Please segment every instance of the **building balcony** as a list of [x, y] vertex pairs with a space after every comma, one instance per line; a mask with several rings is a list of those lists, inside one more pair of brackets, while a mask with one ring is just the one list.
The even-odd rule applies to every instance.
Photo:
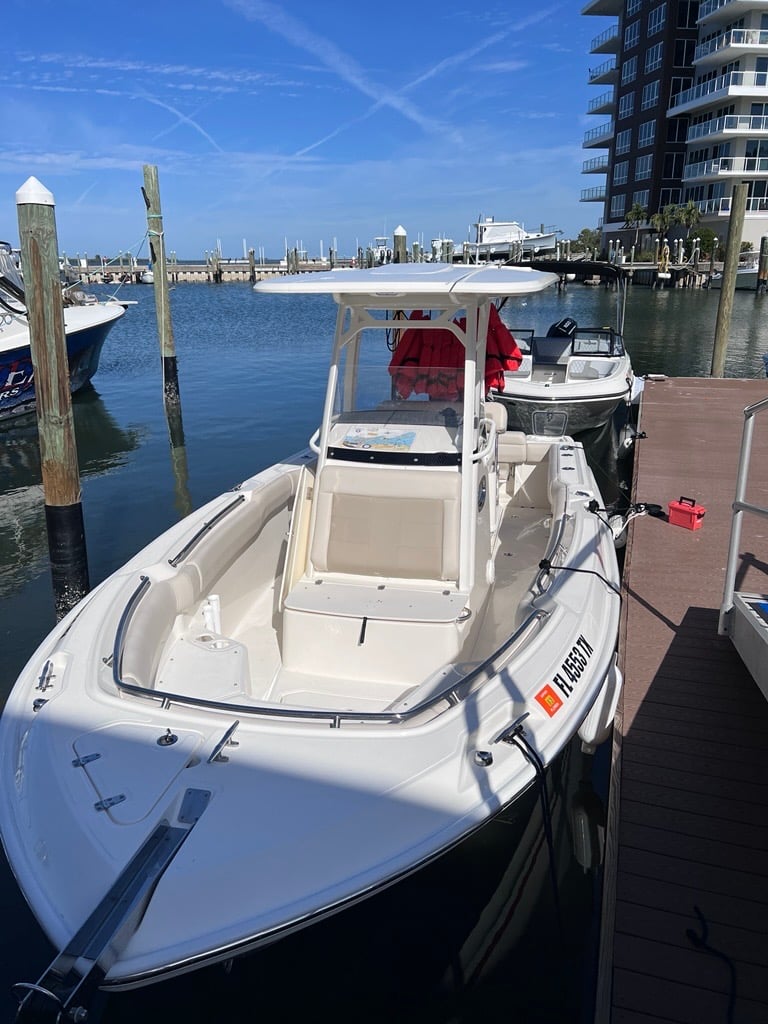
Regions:
[[[699, 201], [696, 204], [702, 216], [715, 216], [730, 217], [731, 209], [731, 197], [722, 197], [722, 198]], [[747, 215], [768, 215], [768, 199], [764, 197], [753, 197], [747, 199], [745, 211]]]
[[595, 98], [588, 104], [588, 114], [613, 114], [615, 111], [615, 94], [612, 89]]
[[594, 38], [590, 45], [590, 52], [595, 53], [618, 53], [620, 46], [620, 35], [618, 22]]
[[677, 116], [706, 108], [727, 100], [745, 97], [768, 102], [768, 72], [744, 71], [735, 71], [700, 84], [681, 92], [675, 96], [667, 112], [667, 116]]
[[768, 157], [721, 157], [711, 160], [704, 161], [686, 166], [683, 175], [683, 181], [689, 183], [696, 181], [714, 181], [729, 177], [737, 177], [763, 178], [768, 177]]
[[582, 173], [588, 174], [593, 173], [607, 173], [609, 164], [608, 155], [606, 154], [585, 161], [582, 166]]
[[704, 0], [700, 4], [697, 22], [698, 26], [706, 25], [710, 27], [720, 22], [724, 23], [733, 22], [754, 10], [759, 10], [768, 8], [767, 0]]
[[607, 147], [614, 135], [614, 127], [613, 122], [608, 122], [585, 133], [583, 144], [583, 148], [592, 147]]
[[582, 190], [580, 194], [580, 202], [599, 202], [604, 203], [606, 198], [606, 186], [599, 186], [597, 187]]
[[768, 31], [757, 29], [733, 29], [721, 35], [697, 46], [695, 50], [693, 63], [701, 69], [709, 65], [724, 64], [737, 60], [747, 54], [768, 55]]
[[736, 137], [758, 137], [768, 135], [768, 116], [748, 115], [734, 115], [727, 115], [694, 125], [689, 126], [685, 142], [689, 143], [704, 139], [714, 143]]
[[618, 79], [618, 71], [615, 57], [611, 58], [595, 68], [589, 70], [589, 76], [588, 81], [590, 85], [607, 84], [614, 84]]
[[620, 16], [623, 10], [623, 0], [588, 0], [581, 12], [582, 15], [616, 16]]

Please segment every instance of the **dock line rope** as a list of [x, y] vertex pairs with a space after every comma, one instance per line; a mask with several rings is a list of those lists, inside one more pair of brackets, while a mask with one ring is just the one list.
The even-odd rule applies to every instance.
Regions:
[[[635, 518], [646, 515], [661, 519], [664, 515], [662, 504], [646, 502], [632, 502], [622, 510], [616, 504], [603, 509], [598, 505], [597, 501], [593, 499], [587, 508], [603, 523], [607, 526], [614, 536], [614, 541], [618, 539], [627, 528], [630, 521]], [[612, 519], [620, 518], [622, 522], [621, 528], [617, 529], [612, 523]], [[600, 513], [605, 513], [606, 518]]]
[[701, 935], [697, 935], [692, 928], [686, 929], [686, 936], [694, 947], [719, 958], [726, 964], [730, 973], [730, 984], [728, 992], [728, 1004], [726, 1014], [726, 1024], [734, 1024], [734, 1013], [736, 997], [736, 968], [731, 958], [721, 951], [710, 946], [708, 942], [708, 924], [699, 907], [694, 904], [693, 909], [699, 921]]
[[552, 813], [546, 781], [546, 770], [540, 757], [525, 735], [524, 727], [521, 722], [509, 735], [504, 737], [504, 741], [517, 747], [533, 767], [538, 781], [544, 831], [548, 850], [549, 870], [558, 927], [562, 936], [563, 932], [562, 915], [556, 869], [555, 845], [552, 824]]
[[542, 559], [538, 565], [539, 569], [550, 573], [552, 570], [565, 571], [576, 573], [581, 573], [595, 576], [607, 585], [606, 586], [621, 597], [621, 590], [604, 576], [595, 570], [579, 568], [566, 565], [555, 565], [548, 559]]

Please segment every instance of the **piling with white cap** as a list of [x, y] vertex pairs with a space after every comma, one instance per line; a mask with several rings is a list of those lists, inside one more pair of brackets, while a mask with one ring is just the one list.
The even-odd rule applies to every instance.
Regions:
[[35, 382], [35, 397], [47, 531], [57, 620], [63, 617], [89, 590], [89, 582], [79, 472], [71, 398], [53, 194], [34, 177], [30, 177], [16, 193], [16, 199], [32, 362]]
[[407, 236], [406, 229], [400, 225], [395, 229], [393, 233], [394, 250], [393, 259], [394, 263], [403, 263], [407, 262]]

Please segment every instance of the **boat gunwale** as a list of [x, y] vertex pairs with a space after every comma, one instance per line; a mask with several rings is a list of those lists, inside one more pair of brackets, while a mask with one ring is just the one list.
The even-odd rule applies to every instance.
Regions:
[[[215, 700], [154, 689], [122, 679], [122, 659], [128, 627], [141, 600], [149, 590], [153, 581], [148, 575], [142, 574], [121, 615], [116, 629], [111, 660], [113, 681], [119, 692], [160, 702], [166, 708], [174, 704], [257, 717], [311, 721], [330, 721], [332, 728], [338, 728], [345, 722], [360, 724], [406, 724], [445, 701], [451, 708], [463, 702], [483, 684], [476, 680], [491, 667], [496, 659], [506, 654], [504, 662], [494, 669], [493, 676], [503, 670], [530, 629], [548, 618], [551, 613], [543, 609], [534, 609], [513, 633], [508, 637], [488, 656], [459, 678], [437, 693], [426, 697], [407, 711], [387, 712], [346, 711], [331, 709], [308, 709], [288, 705], [244, 704]], [[566, 509], [558, 519], [545, 552], [543, 562], [559, 568], [554, 560], [562, 545], [562, 540], [567, 526], [575, 516]], [[547, 590], [544, 581], [550, 577], [550, 569], [541, 567], [532, 584], [542, 594]], [[220, 520], [216, 519], [203, 527], [191, 540], [198, 539]], [[219, 513], [224, 514], [236, 507], [234, 501]]]
[[[343, 722], [383, 724], [406, 724], [412, 719], [444, 701], [451, 707], [461, 704], [478, 688], [471, 685], [479, 675], [487, 670], [497, 658], [508, 651], [507, 660], [494, 671], [495, 676], [503, 669], [513, 654], [517, 644], [534, 625], [549, 617], [550, 612], [536, 608], [507, 639], [486, 658], [458, 680], [406, 711], [390, 712], [345, 711], [326, 709], [307, 709], [289, 705], [241, 704], [179, 694], [147, 687], [121, 679], [122, 656], [126, 631], [138, 605], [153, 583], [150, 577], [142, 575], [122, 614], [117, 627], [111, 660], [113, 673], [113, 681], [120, 692], [157, 701], [167, 708], [175, 704], [258, 717], [313, 721], [330, 721], [332, 728], [339, 728]], [[537, 577], [537, 581], [547, 573], [542, 569]], [[552, 545], [551, 550], [556, 550], [557, 545]], [[563, 515], [563, 522], [570, 517]]]

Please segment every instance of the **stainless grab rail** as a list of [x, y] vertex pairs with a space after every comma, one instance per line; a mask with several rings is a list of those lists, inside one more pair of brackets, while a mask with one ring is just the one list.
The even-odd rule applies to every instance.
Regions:
[[168, 560], [169, 564], [175, 568], [197, 545], [202, 538], [225, 516], [232, 511], [246, 500], [245, 495], [240, 494], [230, 503], [215, 514], [212, 519], [204, 522], [202, 526], [176, 555]]
[[723, 595], [718, 624], [718, 635], [729, 635], [729, 614], [732, 609], [739, 555], [743, 514], [747, 512], [762, 517], [768, 518], [768, 508], [747, 502], [745, 498], [750, 469], [751, 452], [754, 429], [754, 421], [756, 414], [768, 408], [768, 397], [748, 406], [744, 410], [744, 423], [739, 460], [735, 498], [732, 507], [733, 513]]
[[[119, 691], [161, 702], [166, 707], [175, 704], [206, 708], [244, 715], [319, 721], [330, 720], [333, 727], [338, 727], [342, 721], [385, 723], [403, 723], [445, 700], [453, 705], [462, 701], [474, 690], [472, 684], [503, 654], [507, 653], [507, 661], [511, 658], [514, 647], [532, 626], [550, 615], [544, 610], [534, 610], [523, 622], [490, 656], [445, 688], [407, 711], [393, 712], [340, 711], [260, 704], [244, 705], [163, 691], [122, 679], [122, 660], [127, 629], [138, 605], [149, 589], [152, 580], [141, 575], [139, 584], [131, 596], [120, 618], [115, 635], [112, 657], [112, 674], [114, 682]], [[496, 673], [504, 667], [505, 662], [495, 668]]]

